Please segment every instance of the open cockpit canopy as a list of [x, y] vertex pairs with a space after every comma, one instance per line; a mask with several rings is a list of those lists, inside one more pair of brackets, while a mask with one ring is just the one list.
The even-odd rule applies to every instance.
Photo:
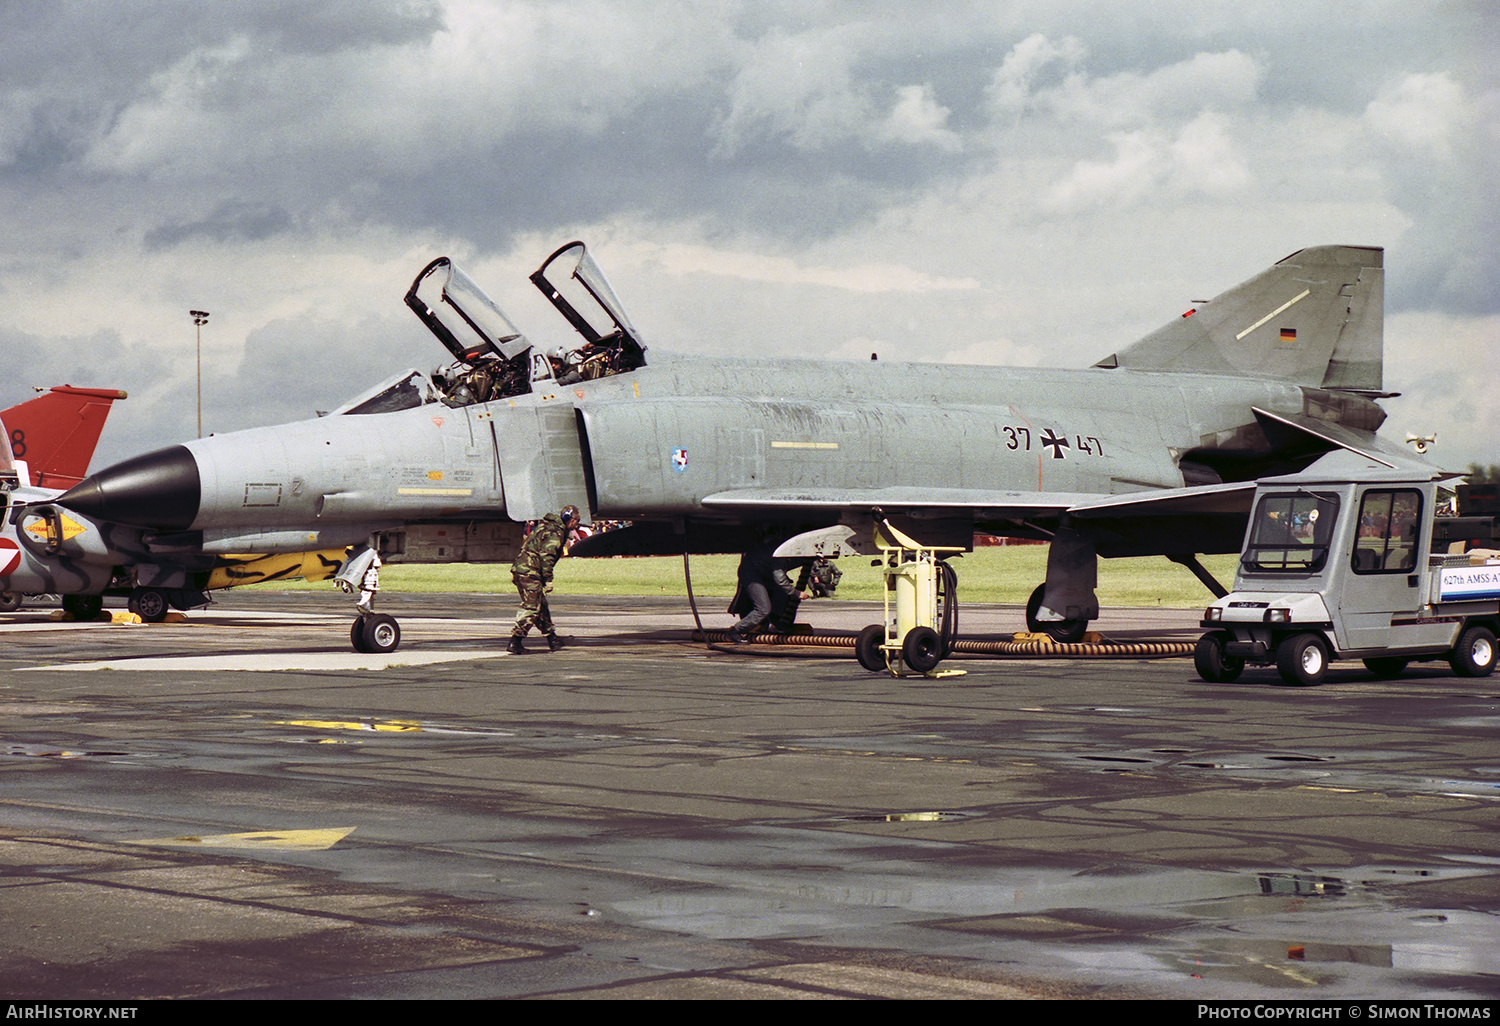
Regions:
[[617, 355], [610, 373], [618, 373], [644, 365], [644, 345], [615, 293], [582, 242], [574, 241], [556, 250], [529, 278], [583, 338], [588, 348], [614, 351]]
[[[644, 347], [615, 293], [580, 241], [558, 249], [530, 278], [583, 337], [584, 343], [573, 350], [560, 349], [548, 354], [537, 352], [494, 302], [446, 256], [435, 259], [418, 275], [404, 298], [407, 305], [457, 359], [452, 366], [434, 371], [429, 383], [441, 401], [450, 406], [464, 406], [527, 393], [556, 384], [568, 384], [624, 373], [645, 365]], [[337, 412], [375, 412], [366, 404], [380, 397], [366, 394]], [[409, 404], [411, 382], [405, 394], [394, 394], [379, 401]]]

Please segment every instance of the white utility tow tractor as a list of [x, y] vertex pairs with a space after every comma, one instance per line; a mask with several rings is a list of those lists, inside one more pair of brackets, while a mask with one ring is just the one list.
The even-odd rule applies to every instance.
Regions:
[[[1377, 677], [1396, 677], [1413, 661], [1446, 659], [1459, 676], [1484, 677], [1494, 670], [1500, 621], [1500, 554], [1495, 551], [1497, 516], [1437, 516], [1438, 483], [1455, 475], [1410, 465], [1393, 467], [1343, 451], [1324, 458], [1298, 474], [1259, 480], [1233, 591], [1208, 606], [1201, 626], [1210, 630], [1197, 643], [1194, 662], [1202, 680], [1218, 683], [1236, 680], [1245, 664], [1275, 665], [1286, 684], [1311, 685], [1320, 681], [1331, 659], [1359, 659]], [[1478, 544], [1472, 551], [1450, 554], [1446, 550]]]

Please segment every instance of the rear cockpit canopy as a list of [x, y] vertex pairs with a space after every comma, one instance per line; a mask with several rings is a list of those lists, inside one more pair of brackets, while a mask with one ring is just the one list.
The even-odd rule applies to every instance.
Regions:
[[556, 250], [530, 278], [589, 344], [622, 344], [643, 352], [645, 347], [625, 312], [622, 304], [582, 242], [575, 241]]
[[587, 252], [584, 243], [576, 241], [559, 248], [530, 276], [531, 280], [583, 338], [585, 344], [567, 355], [558, 380], [563, 384], [624, 373], [645, 365], [645, 347], [604, 275]]

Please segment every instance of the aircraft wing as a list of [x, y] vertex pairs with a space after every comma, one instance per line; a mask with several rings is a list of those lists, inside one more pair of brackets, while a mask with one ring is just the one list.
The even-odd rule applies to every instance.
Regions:
[[1010, 519], [1041, 515], [1056, 515], [1097, 497], [1088, 493], [1044, 492], [891, 486], [873, 489], [788, 489], [754, 488], [725, 491], [706, 496], [701, 503], [706, 508], [726, 513], [780, 515], [791, 513], [834, 514], [844, 512], [874, 512], [918, 514], [948, 512], [983, 519]]
[[931, 544], [969, 546], [974, 532], [1004, 525], [1006, 532], [1041, 539], [1049, 533], [1021, 527], [1030, 519], [1054, 520], [1073, 506], [1094, 497], [1086, 493], [1058, 493], [893, 486], [873, 489], [806, 489], [747, 488], [722, 491], [703, 498], [702, 508], [723, 522], [693, 528], [664, 522], [639, 521], [625, 528], [599, 533], [573, 544], [571, 555], [588, 558], [624, 555], [706, 554], [744, 552], [762, 540], [755, 525], [771, 521], [836, 524], [850, 516], [867, 518], [876, 515], [912, 525], [907, 530]]
[[825, 513], [848, 511], [929, 514], [954, 513], [982, 519], [1010, 519], [1067, 514], [1084, 518], [1233, 513], [1248, 513], [1250, 496], [1255, 486], [1254, 481], [1142, 491], [1111, 495], [1065, 492], [993, 491], [950, 488], [893, 487], [867, 490], [803, 489], [798, 490], [742, 489], [717, 493], [703, 498], [703, 506], [714, 510], [769, 514], [794, 512]]
[[[837, 523], [848, 515], [894, 517], [912, 525], [911, 533], [935, 544], [967, 543], [974, 530], [1045, 539], [1063, 516], [1093, 521], [1101, 536], [1101, 550], [1109, 554], [1128, 555], [1169, 552], [1235, 551], [1241, 541], [1255, 482], [1137, 491], [1119, 495], [895, 486], [875, 489], [737, 489], [712, 494], [701, 500], [704, 508], [742, 525], [771, 520]], [[732, 524], [705, 528], [688, 537], [669, 524], [642, 522], [631, 527], [595, 535], [572, 546], [572, 554], [584, 557], [681, 553], [685, 547], [695, 553], [742, 551], [755, 543], [754, 535]]]
[[1069, 508], [1069, 514], [1080, 519], [1096, 519], [1108, 517], [1156, 517], [1189, 515], [1248, 514], [1256, 482], [1246, 481], [1223, 484], [1153, 490], [1116, 495], [1092, 496]]

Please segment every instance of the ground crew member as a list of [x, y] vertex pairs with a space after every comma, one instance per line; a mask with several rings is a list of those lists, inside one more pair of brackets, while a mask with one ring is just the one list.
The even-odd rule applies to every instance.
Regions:
[[787, 571], [789, 567], [795, 567], [799, 561], [775, 558], [774, 551], [779, 543], [774, 540], [768, 540], [743, 554], [737, 572], [738, 590], [735, 601], [731, 606], [731, 612], [739, 612], [748, 607], [741, 620], [731, 627], [728, 633], [732, 642], [739, 644], [747, 643], [748, 635], [756, 631], [771, 615], [774, 609], [792, 600], [800, 601], [808, 597], [807, 593], [799, 590], [791, 579]]
[[523, 640], [534, 626], [546, 636], [550, 650], [555, 651], [562, 646], [550, 617], [546, 594], [552, 590], [553, 569], [557, 560], [563, 555], [570, 532], [578, 524], [580, 515], [577, 507], [568, 504], [558, 513], [549, 513], [532, 529], [513, 562], [512, 577], [521, 599], [507, 651], [513, 654], [524, 653]]

